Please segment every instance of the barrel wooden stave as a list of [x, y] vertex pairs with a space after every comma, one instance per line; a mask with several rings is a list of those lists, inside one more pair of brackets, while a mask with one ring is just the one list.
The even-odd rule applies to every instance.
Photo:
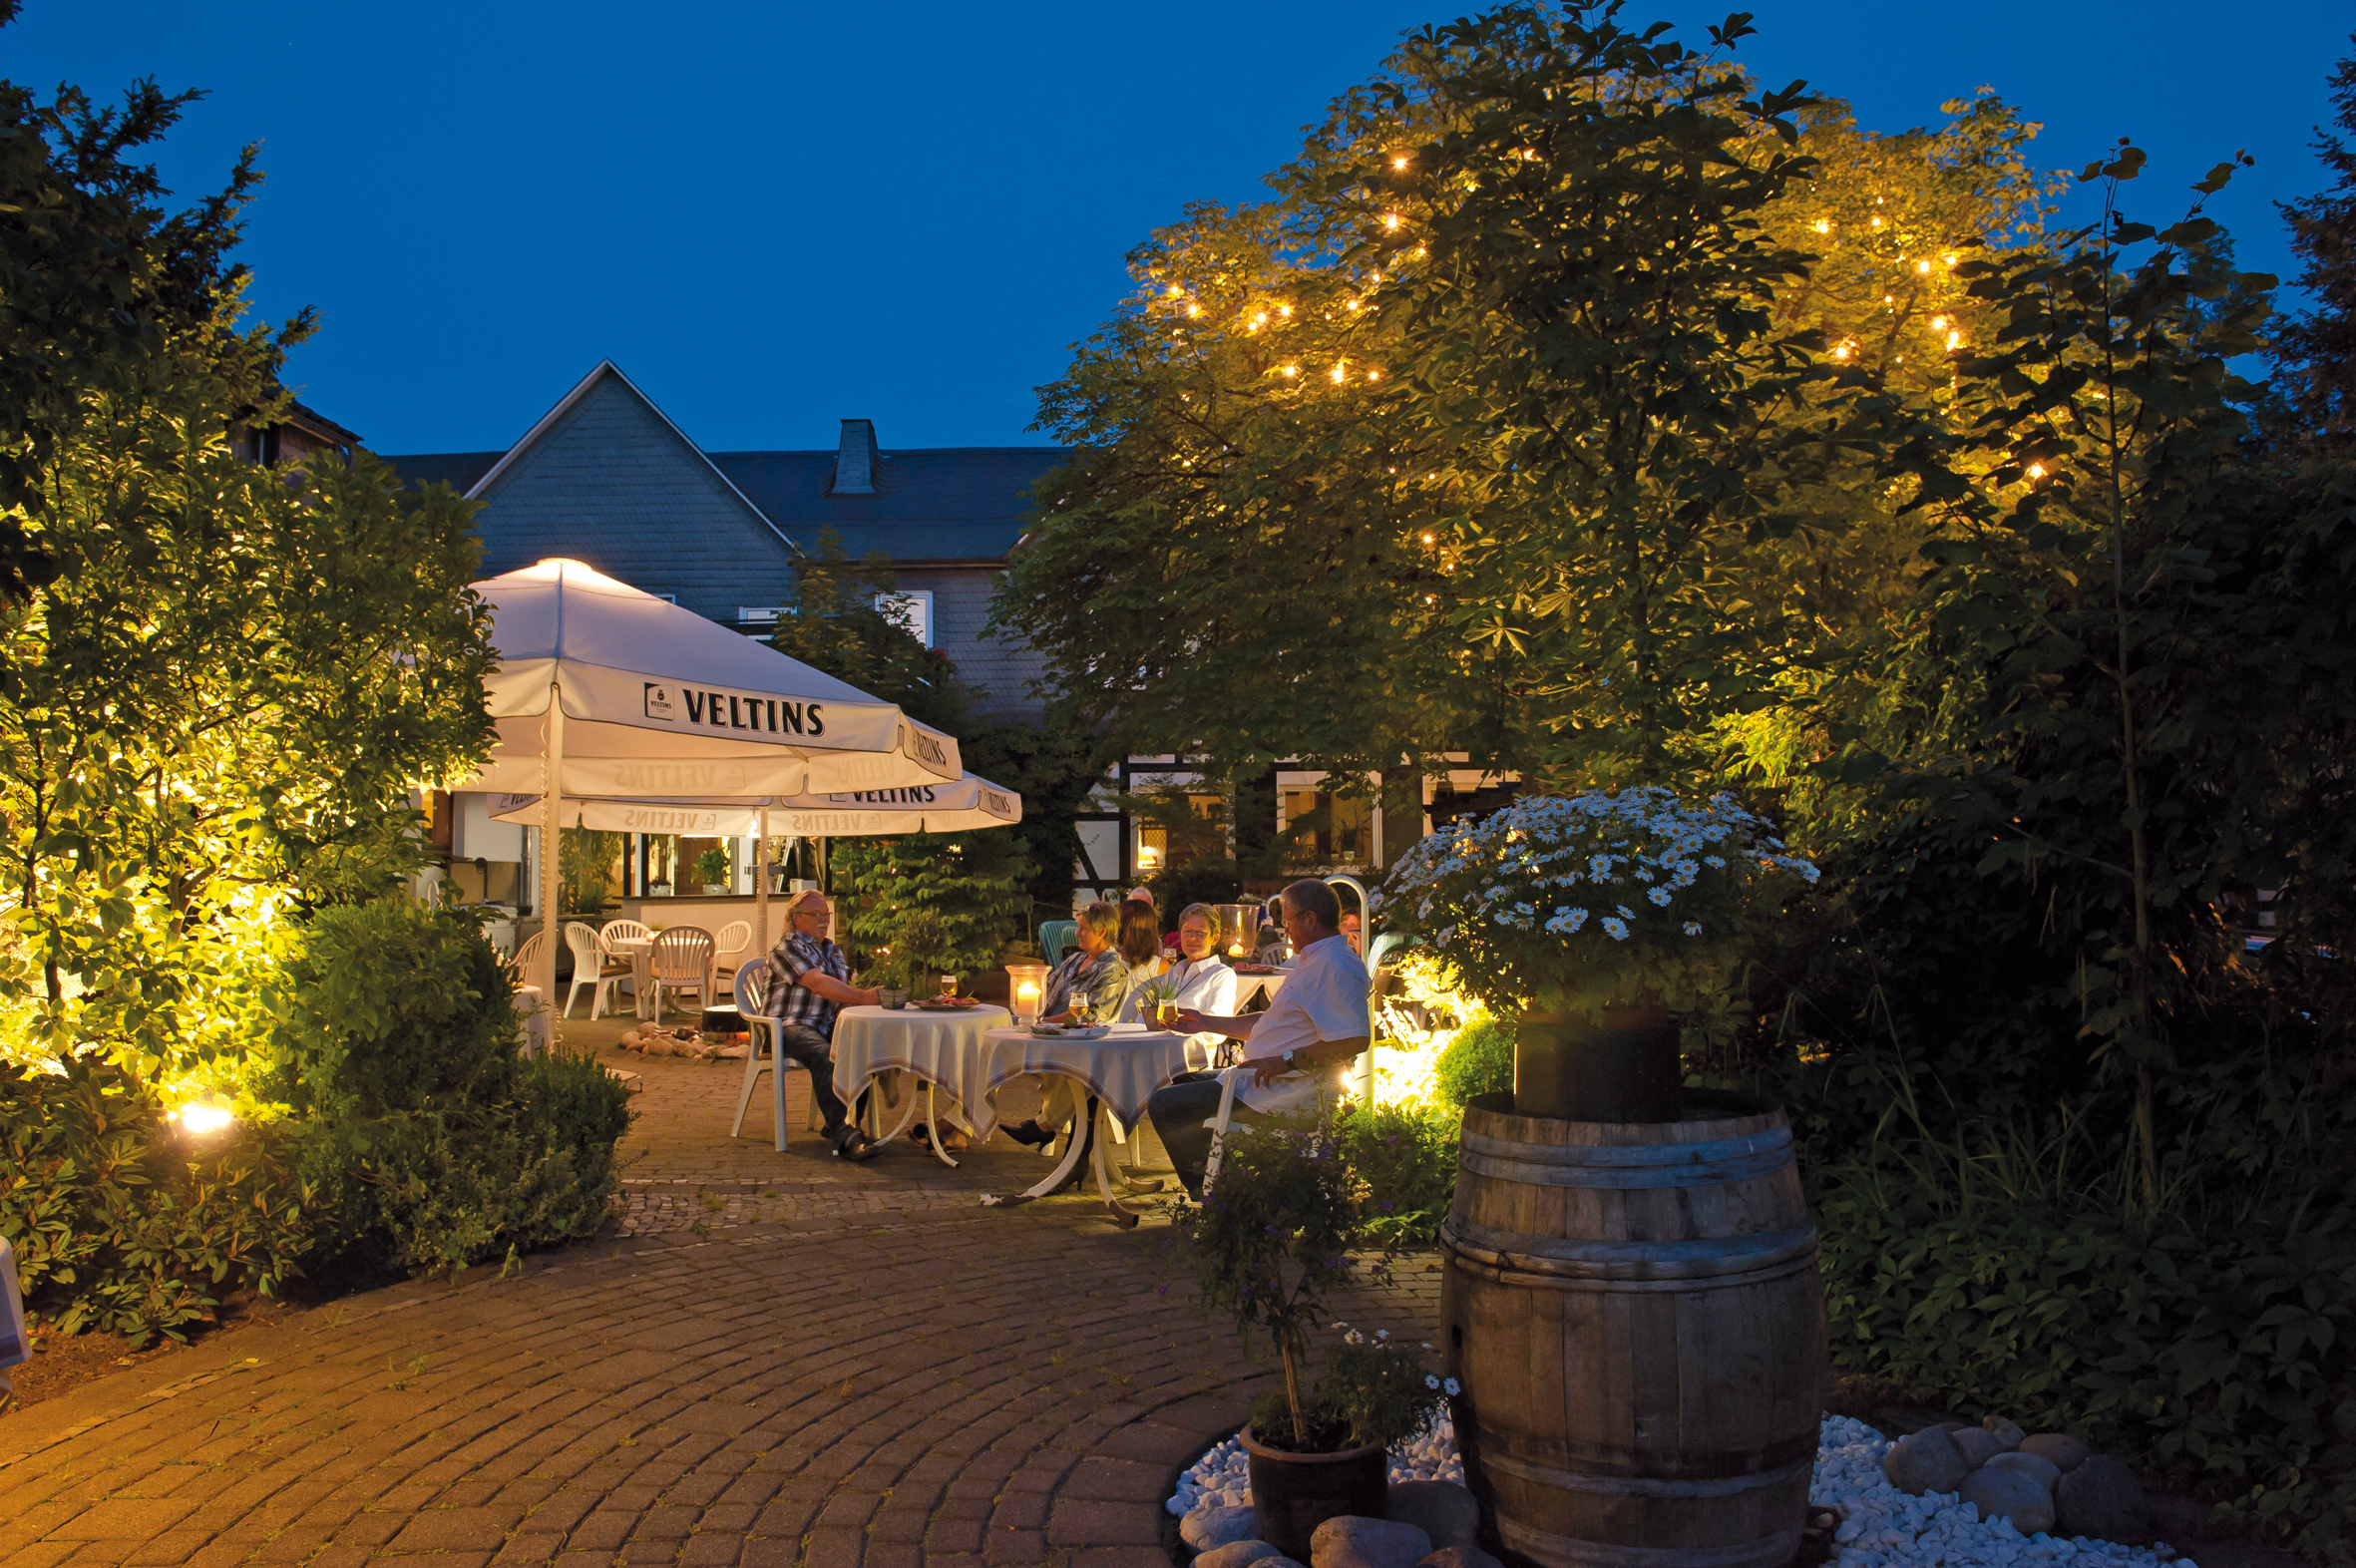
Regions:
[[1486, 1096], [1467, 1109], [1457, 1195], [1442, 1236], [1449, 1367], [1464, 1388], [1457, 1425], [1469, 1472], [1497, 1517], [1501, 1542], [1516, 1555], [1546, 1565], [1706, 1563], [1726, 1568], [1779, 1568], [1796, 1546], [1816, 1438], [1825, 1344], [1814, 1245], [1781, 1111], [1754, 1103], [1695, 1095], [1705, 1109], [1677, 1123], [1576, 1123], [1512, 1116]]

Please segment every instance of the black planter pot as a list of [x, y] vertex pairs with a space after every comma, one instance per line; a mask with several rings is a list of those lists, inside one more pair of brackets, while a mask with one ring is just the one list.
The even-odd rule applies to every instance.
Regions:
[[1329, 1453], [1298, 1453], [1262, 1446], [1248, 1426], [1239, 1436], [1246, 1451], [1259, 1538], [1300, 1564], [1311, 1561], [1311, 1539], [1318, 1525], [1330, 1518], [1345, 1516], [1386, 1517], [1387, 1461], [1385, 1449], [1379, 1443]]
[[1679, 1027], [1667, 1011], [1655, 1008], [1605, 1008], [1601, 1026], [1562, 1013], [1522, 1012], [1516, 1035], [1513, 1111], [1517, 1115], [1590, 1122], [1672, 1122], [1679, 1118], [1681, 1073]]

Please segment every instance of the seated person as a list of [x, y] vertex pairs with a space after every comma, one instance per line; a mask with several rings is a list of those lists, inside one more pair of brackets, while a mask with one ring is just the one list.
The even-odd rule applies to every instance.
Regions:
[[1075, 948], [1049, 973], [1039, 1014], [1049, 1022], [1071, 1022], [1070, 997], [1074, 989], [1086, 992], [1099, 1016], [1110, 1017], [1126, 994], [1129, 967], [1116, 949], [1119, 914], [1113, 905], [1099, 900], [1081, 908], [1076, 918]]
[[766, 957], [765, 1007], [775, 1020], [778, 1054], [808, 1068], [814, 1099], [837, 1157], [858, 1161], [873, 1157], [878, 1146], [849, 1121], [845, 1106], [832, 1086], [831, 1039], [840, 1006], [877, 1003], [880, 991], [850, 984], [850, 965], [842, 950], [830, 940], [831, 912], [824, 895], [806, 891], [789, 903], [787, 932]]
[[1132, 897], [1120, 905], [1115, 946], [1128, 971], [1126, 997], [1135, 995], [1139, 986], [1160, 974], [1162, 966], [1162, 944], [1158, 918], [1152, 904]]
[[1363, 932], [1363, 920], [1360, 912], [1354, 909], [1342, 915], [1340, 933], [1363, 961], [1365, 951]]
[[[1181, 956], [1163, 979], [1179, 1007], [1211, 1015], [1226, 1015], [1235, 1008], [1236, 976], [1216, 952], [1221, 931], [1218, 913], [1211, 905], [1189, 905], [1180, 917], [1176, 934]], [[1188, 1035], [1185, 1046], [1189, 1068], [1208, 1067], [1222, 1035], [1206, 1032]], [[1141, 988], [1132, 988], [1115, 1021], [1139, 1022], [1153, 1028], [1154, 1020], [1143, 1011]]]
[[1231, 1121], [1250, 1124], [1270, 1115], [1310, 1108], [1328, 1091], [1340, 1095], [1341, 1064], [1371, 1047], [1368, 971], [1339, 934], [1340, 906], [1333, 889], [1319, 879], [1303, 879], [1282, 894], [1286, 928], [1298, 955], [1291, 977], [1264, 1013], [1241, 1016], [1214, 1016], [1182, 1010], [1179, 1028], [1244, 1040], [1244, 1063], [1217, 1073], [1189, 1071], [1150, 1098], [1147, 1111], [1189, 1194], [1199, 1200], [1213, 1134], [1208, 1124], [1217, 1114], [1225, 1081], [1236, 1084]]
[[[1071, 996], [1075, 990], [1088, 994], [1095, 1017], [1109, 1020], [1118, 1010], [1128, 991], [1130, 968], [1116, 946], [1119, 912], [1110, 904], [1097, 900], [1077, 912], [1074, 950], [1049, 973], [1039, 1009], [1042, 1021], [1072, 1023]], [[1044, 1145], [1054, 1137], [1053, 1128], [1070, 1118], [1071, 1103], [1062, 1078], [1055, 1077], [1040, 1116], [1001, 1127], [1012, 1140], [1032, 1146]]]

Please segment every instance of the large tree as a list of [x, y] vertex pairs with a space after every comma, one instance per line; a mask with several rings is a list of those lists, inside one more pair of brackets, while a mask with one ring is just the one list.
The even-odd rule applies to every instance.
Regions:
[[1729, 64], [1590, 14], [1512, 6], [1410, 38], [1385, 75], [1342, 99], [1262, 207], [1198, 207], [1131, 257], [1141, 287], [1043, 394], [1041, 421], [1080, 453], [1046, 488], [1041, 520], [997, 603], [1000, 617], [1054, 652], [1076, 704], [1134, 749], [1185, 751], [1217, 772], [1246, 772], [1286, 754], [1351, 775], [1432, 769], [1446, 749], [1524, 771], [1661, 772], [1720, 741], [1718, 719], [1773, 698], [1777, 682], [1905, 588], [1908, 559], [1953, 485], [1930, 444], [1956, 351], [1976, 336], [1982, 313], [1953, 275], [1960, 256], [2039, 221], [2040, 185], [2021, 153], [2033, 131], [1993, 99], [1952, 105], [1945, 130], [1870, 138], [1836, 105], [1756, 92]]

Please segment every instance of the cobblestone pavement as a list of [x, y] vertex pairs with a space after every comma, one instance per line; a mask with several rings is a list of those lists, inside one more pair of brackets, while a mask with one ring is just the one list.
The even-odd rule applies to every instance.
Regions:
[[[1238, 1363], [1233, 1332], [1196, 1311], [1163, 1252], [1164, 1225], [1116, 1230], [1092, 1195], [984, 1211], [978, 1194], [1027, 1185], [1048, 1167], [1001, 1138], [970, 1152], [956, 1171], [903, 1144], [860, 1166], [835, 1161], [803, 1126], [806, 1079], [790, 1075], [789, 1151], [774, 1153], [762, 1097], [737, 1141], [725, 1136], [741, 1075], [736, 1065], [630, 1058], [642, 1075], [623, 1234], [451, 1282], [410, 1282], [107, 1378], [0, 1420], [0, 1563], [12, 1568], [122, 1564], [425, 1564], [717, 1565], [1164, 1568], [1159, 1505], [1180, 1465], [1241, 1420], [1266, 1369]], [[1436, 1278], [1413, 1262], [1396, 1288], [1350, 1301], [1352, 1319], [1429, 1335], [1436, 1321]], [[571, 1025], [574, 1044], [610, 1044], [618, 1025]]]

